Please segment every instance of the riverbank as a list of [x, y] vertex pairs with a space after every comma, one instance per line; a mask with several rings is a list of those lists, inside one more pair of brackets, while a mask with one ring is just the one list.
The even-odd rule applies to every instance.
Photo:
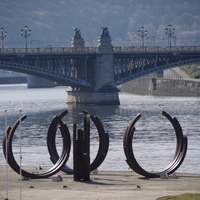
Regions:
[[143, 95], [164, 96], [174, 96], [195, 97], [199, 97], [200, 95], [200, 79], [191, 78], [187, 73], [183, 71], [178, 67], [170, 70], [165, 70], [164, 73], [164, 77], [160, 78], [144, 77], [128, 82], [122, 85], [121, 90], [122, 92], [131, 93], [139, 95]]
[[121, 88], [122, 92], [130, 93], [140, 95], [146, 95], [161, 96], [165, 96], [194, 97], [199, 97], [200, 95], [200, 82], [189, 80], [179, 80], [162, 78], [158, 78], [142, 77], [144, 78], [139, 78], [130, 82], [123, 84]]
[[[200, 193], [200, 174], [195, 174], [177, 173], [176, 176], [172, 176], [167, 179], [163, 178], [146, 179], [132, 171], [101, 171], [97, 173], [91, 173], [90, 177], [91, 181], [85, 182], [75, 182], [73, 179], [73, 175], [68, 175], [62, 172], [57, 173], [63, 178], [61, 182], [53, 181], [52, 177], [47, 179], [25, 180], [21, 180], [21, 188], [22, 199], [31, 200], [35, 199], [40, 200], [53, 200], [57, 199], [62, 200], [70, 199], [77, 200], [98, 200], [105, 199], [114, 200], [121, 199], [154, 200], [160, 197], [165, 196], [187, 193]], [[20, 199], [20, 176], [8, 167], [8, 200], [16, 200]], [[6, 166], [0, 166], [0, 200], [4, 200], [6, 197]], [[33, 167], [29, 167], [28, 170], [32, 172], [39, 173], [44, 170], [39, 170]]]
[[21, 73], [11, 72], [13, 71], [0, 70], [0, 84], [14, 84], [27, 83], [27, 75]]

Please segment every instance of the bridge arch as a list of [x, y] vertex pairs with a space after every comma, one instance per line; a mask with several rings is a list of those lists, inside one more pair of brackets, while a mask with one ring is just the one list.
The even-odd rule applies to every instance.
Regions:
[[[115, 80], [117, 85], [120, 85], [128, 82], [141, 77], [157, 72], [164, 70], [173, 68], [186, 65], [200, 63], [200, 56], [199, 58], [183, 60], [176, 60], [171, 62], [170, 63], [168, 59], [164, 59], [161, 63], [157, 62], [158, 61], [157, 58], [153, 59], [153, 58], [147, 60], [143, 59], [140, 59], [140, 64], [137, 57], [137, 59], [135, 59], [135, 64], [131, 66], [130, 62], [127, 62], [125, 65], [121, 64], [120, 67], [116, 65], [116, 61], [115, 64]], [[130, 61], [133, 62], [133, 60]]]
[[42, 68], [38, 66], [36, 66], [25, 64], [18, 63], [10, 61], [0, 61], [0, 69], [4, 69], [8, 70], [22, 73], [35, 76], [52, 81], [67, 86], [78, 87], [82, 87], [89, 88], [91, 87], [90, 83], [86, 81], [75, 77], [71, 75], [71, 76], [64, 73], [61, 72], [63, 71], [56, 71], [45, 68]]

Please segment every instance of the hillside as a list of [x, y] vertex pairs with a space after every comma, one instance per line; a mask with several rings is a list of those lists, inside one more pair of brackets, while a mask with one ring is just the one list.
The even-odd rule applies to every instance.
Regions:
[[31, 29], [31, 34], [28, 38], [28, 47], [41, 47], [49, 45], [54, 46], [70, 46], [70, 40], [74, 33], [74, 27], [80, 29], [82, 36], [85, 40], [85, 46], [97, 46], [97, 40], [101, 33], [101, 26], [108, 27], [114, 45], [141, 45], [141, 38], [137, 36], [137, 32], [142, 25], [148, 31], [146, 45], [167, 45], [167, 36], [164, 29], [170, 24], [176, 29], [174, 37], [172, 41], [172, 45], [187, 45], [200, 45], [200, 41], [199, 37], [200, 31], [200, 5], [199, 0], [139, 0], [82, 0], [14, 0], [0, 0], [0, 26], [8, 31], [8, 36], [5, 40], [5, 47], [23, 47], [24, 39], [20, 34], [20, 30], [26, 25]]

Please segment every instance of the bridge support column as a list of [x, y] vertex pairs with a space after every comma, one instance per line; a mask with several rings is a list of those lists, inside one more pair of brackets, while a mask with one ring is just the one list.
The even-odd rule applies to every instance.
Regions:
[[[71, 102], [79, 103], [84, 104], [89, 104], [112, 105], [118, 105], [120, 104], [119, 99], [119, 90], [116, 85], [114, 78], [114, 64], [113, 47], [111, 43], [111, 37], [110, 37], [108, 29], [106, 27], [102, 27], [102, 33], [98, 40], [98, 48], [95, 62], [94, 67], [94, 71], [93, 78], [94, 86], [90, 91], [82, 89], [73, 91], [68, 91], [68, 103]], [[73, 44], [75, 48], [77, 46], [74, 44], [79, 44], [78, 48], [80, 46], [80, 42], [76, 41], [77, 40], [81, 41], [80, 40], [80, 32], [79, 30], [77, 35], [76, 33], [75, 36], [73, 40]]]
[[35, 76], [29, 75], [27, 77], [27, 87], [30, 88], [41, 88], [54, 87], [55, 85], [55, 83], [46, 79], [40, 78]]
[[68, 94], [67, 103], [87, 104], [105, 105], [119, 105], [119, 99], [118, 92], [96, 92], [78, 91], [68, 91]]

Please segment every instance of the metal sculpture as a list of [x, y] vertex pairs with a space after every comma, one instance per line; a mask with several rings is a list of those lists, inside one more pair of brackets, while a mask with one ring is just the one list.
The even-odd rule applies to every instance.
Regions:
[[[22, 173], [21, 173], [23, 177], [28, 178], [36, 179], [41, 178], [47, 178], [54, 175], [55, 174], [64, 166], [67, 161], [69, 157], [69, 148], [65, 145], [63, 145], [63, 147], [60, 158], [59, 159], [52, 168], [45, 172], [40, 174], [36, 174], [28, 172], [22, 169], [21, 170]], [[7, 146], [8, 150], [8, 163], [13, 170], [17, 173], [20, 174], [20, 168], [14, 157], [12, 149], [12, 144], [13, 138], [15, 131], [21, 122], [25, 119], [26, 119], [26, 115], [24, 115], [18, 119], [15, 123], [12, 128], [8, 128], [8, 130], [6, 134], [8, 134]], [[57, 119], [60, 126], [61, 135], [62, 133], [63, 144], [67, 144], [70, 139], [70, 137], [65, 130], [65, 126], [61, 120], [57, 117], [55, 117], [56, 121]], [[6, 143], [5, 139], [6, 137], [4, 135], [3, 141], [3, 145], [4, 157], [5, 155], [6, 149], [5, 145]]]
[[[59, 160], [59, 156], [56, 147], [55, 139], [57, 130], [57, 126], [59, 125], [59, 121], [55, 119], [63, 120], [62, 119], [63, 117], [68, 114], [68, 111], [65, 111], [58, 116], [54, 117], [54, 118], [50, 124], [47, 134], [47, 145], [48, 151], [50, 155], [50, 160], [51, 160], [53, 164], [57, 164], [55, 163]], [[66, 145], [69, 151], [68, 151], [70, 154], [71, 144], [71, 139], [69, 130], [66, 124], [65, 123], [65, 128], [66, 134], [70, 137], [69, 140], [66, 141], [68, 142], [62, 145]], [[66, 165], [64, 165], [61, 170], [69, 174], [73, 174], [73, 170]]]
[[[96, 156], [90, 166], [90, 171], [94, 171], [96, 169], [101, 165], [105, 158], [108, 152], [109, 142], [109, 136], [105, 131], [101, 122], [99, 118], [92, 115], [88, 111], [84, 110], [83, 109], [83, 113], [86, 115], [89, 114], [90, 116], [90, 118], [93, 122], [97, 129], [99, 137], [99, 148]], [[50, 158], [53, 164], [55, 164], [59, 158], [56, 147], [55, 142], [56, 129], [57, 125], [55, 124], [56, 122], [54, 119], [50, 124], [47, 136], [47, 145], [50, 156]], [[73, 174], [73, 169], [69, 168], [66, 164], [61, 170], [69, 174]], [[60, 115], [57, 117], [61, 120], [64, 116], [68, 114], [68, 113], [69, 112], [65, 111]], [[68, 133], [69, 135], [69, 131], [66, 124], [66, 130]], [[71, 143], [68, 143], [68, 146], [71, 146]]]
[[130, 168], [134, 170], [137, 173], [148, 178], [154, 178], [159, 177], [163, 174], [167, 174], [169, 175], [176, 171], [179, 168], [183, 161], [185, 157], [187, 150], [187, 137], [183, 135], [182, 129], [178, 121], [174, 116], [173, 119], [170, 115], [163, 111], [160, 113], [164, 116], [169, 120], [173, 127], [175, 131], [177, 141], [176, 144], [176, 148], [175, 155], [172, 162], [166, 167], [163, 171], [155, 173], [145, 171], [139, 164], [136, 159], [133, 152], [132, 146], [132, 142], [135, 129], [135, 127], [134, 126], [141, 116], [141, 114], [138, 114], [132, 121], [127, 128], [124, 134], [124, 138], [123, 142], [124, 148], [124, 152], [127, 159], [126, 161]]
[[83, 180], [85, 181], [89, 181], [90, 179], [90, 116], [88, 113], [84, 118], [84, 129], [77, 129], [76, 123], [75, 125], [74, 123], [73, 130], [73, 146], [74, 152], [73, 156], [74, 172], [74, 180], [77, 181]]
[[104, 128], [99, 118], [92, 115], [87, 111], [85, 110], [83, 110], [83, 112], [85, 115], [90, 114], [90, 118], [93, 122], [97, 129], [99, 137], [99, 148], [96, 156], [92, 163], [91, 162], [90, 170], [93, 171], [99, 167], [101, 165], [105, 158], [108, 152], [109, 144], [109, 135], [106, 133], [105, 132]]
[[[38, 174], [31, 173], [21, 169], [21, 173], [23, 177], [36, 179], [41, 178], [47, 178], [55, 174], [61, 170], [69, 174], [74, 174], [74, 181], [84, 180], [88, 181], [90, 178], [90, 172], [96, 169], [101, 165], [105, 158], [108, 152], [109, 144], [109, 136], [105, 131], [103, 126], [99, 118], [92, 115], [87, 111], [83, 110], [84, 115], [85, 113], [84, 122], [84, 129], [77, 128], [76, 124], [73, 125], [73, 146], [74, 154], [73, 158], [74, 164], [74, 169], [69, 168], [66, 164], [70, 154], [71, 144], [71, 139], [69, 130], [66, 124], [62, 122], [63, 117], [67, 115], [69, 111], [65, 111], [58, 116], [55, 116], [49, 126], [47, 136], [47, 147], [50, 155], [50, 159], [54, 165], [53, 167], [44, 173]], [[163, 111], [160, 113], [167, 118], [170, 122], [175, 130], [176, 140], [176, 148], [174, 157], [172, 162], [163, 170], [159, 172], [149, 172], [145, 170], [140, 166], [135, 157], [132, 146], [133, 137], [135, 129], [135, 123], [140, 119], [141, 115], [140, 113], [134, 118], [125, 131], [124, 136], [123, 142], [124, 152], [127, 159], [126, 161], [129, 166], [137, 173], [148, 178], [154, 178], [159, 177], [163, 174], [167, 174], [169, 175], [176, 171], [180, 166], [184, 160], [187, 150], [187, 137], [183, 135], [182, 129], [178, 121], [175, 117], [172, 117], [167, 113]], [[20, 175], [20, 167], [16, 161], [13, 154], [12, 146], [14, 134], [17, 128], [22, 121], [26, 119], [26, 115], [23, 115], [18, 119], [12, 127], [8, 127], [6, 132], [3, 138], [3, 152], [6, 159], [6, 147], [7, 145], [8, 159], [8, 163], [13, 170]], [[99, 138], [99, 146], [96, 157], [90, 165], [90, 121], [92, 121], [96, 128], [98, 132]], [[56, 147], [56, 134], [58, 129], [60, 130], [62, 137], [62, 142], [63, 148], [59, 157]]]
[[[73, 169], [69, 168], [66, 164], [70, 154], [71, 144], [71, 139], [69, 130], [66, 124], [63, 123], [62, 120], [63, 117], [68, 114], [68, 111], [65, 111], [58, 116], [55, 116], [50, 125], [48, 129], [47, 138], [47, 147], [50, 155], [50, 159], [54, 165], [54, 166], [45, 173], [37, 174], [30, 173], [22, 169], [22, 176], [26, 178], [30, 178], [34, 179], [41, 178], [46, 178], [51, 176], [55, 174], [61, 170], [69, 174], [73, 174]], [[101, 165], [105, 158], [107, 154], [109, 145], [109, 139], [108, 134], [105, 133], [103, 126], [99, 118], [92, 115], [87, 111], [85, 109], [83, 112], [87, 117], [87, 121], [84, 128], [88, 134], [90, 123], [89, 125], [89, 120], [92, 120], [96, 127], [98, 131], [99, 137], [99, 148], [96, 156], [93, 162], [89, 165], [90, 172], [96, 169]], [[5, 159], [6, 157], [6, 133], [7, 135], [8, 164], [15, 172], [19, 174], [20, 172], [20, 168], [14, 157], [12, 148], [12, 144], [15, 131], [22, 121], [26, 120], [26, 115], [24, 115], [18, 119], [12, 127], [8, 127], [6, 132], [3, 138], [3, 151]], [[59, 128], [62, 135], [63, 142], [63, 146], [61, 155], [59, 157], [56, 147], [55, 141], [57, 130]]]

